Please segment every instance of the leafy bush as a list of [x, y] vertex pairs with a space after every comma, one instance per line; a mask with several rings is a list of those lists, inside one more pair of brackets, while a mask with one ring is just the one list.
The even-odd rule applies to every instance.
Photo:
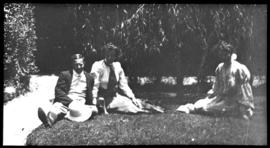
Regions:
[[[15, 96], [17, 96], [26, 92], [29, 91], [29, 84], [30, 74], [37, 72], [39, 70], [35, 64], [34, 53], [36, 50], [36, 40], [37, 38], [35, 30], [35, 22], [33, 12], [34, 7], [29, 4], [18, 4], [12, 3], [10, 4], [5, 4], [4, 7], [5, 18], [4, 23], [4, 86], [5, 88], [13, 86], [16, 89]], [[5, 102], [6, 100], [9, 98], [5, 98]]]

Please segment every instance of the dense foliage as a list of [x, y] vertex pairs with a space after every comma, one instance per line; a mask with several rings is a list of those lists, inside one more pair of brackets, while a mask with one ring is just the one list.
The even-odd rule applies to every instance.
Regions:
[[[166, 75], [178, 76], [180, 83], [184, 75], [196, 75], [203, 79], [207, 75], [212, 75], [216, 66], [220, 62], [217, 58], [215, 53], [220, 48], [217, 48], [220, 42], [224, 40], [232, 44], [235, 48], [238, 55], [238, 59], [249, 67], [253, 73], [257, 61], [265, 57], [266, 37], [259, 41], [254, 38], [259, 37], [259, 33], [265, 34], [266, 28], [266, 7], [261, 5], [217, 5], [159, 4], [140, 4], [136, 5], [79, 5], [69, 9], [74, 12], [74, 24], [73, 28], [76, 35], [76, 41], [81, 42], [75, 46], [92, 57], [96, 52], [97, 59], [102, 56], [101, 46], [108, 42], [113, 42], [123, 49], [123, 57], [120, 59], [124, 65], [129, 76], [154, 76], [158, 77]], [[261, 43], [264, 47], [258, 48]], [[260, 61], [260, 65], [266, 64]]]
[[[67, 57], [72, 53], [80, 51], [89, 58], [90, 67], [93, 61], [102, 58], [102, 54], [101, 47], [108, 42], [112, 42], [124, 50], [121, 60], [128, 74], [136, 76], [145, 75], [178, 75], [181, 73], [184, 75], [212, 74], [218, 62], [219, 62], [215, 55], [218, 43], [222, 40], [232, 43], [236, 48], [239, 60], [245, 64], [249, 65], [250, 56], [254, 56], [252, 61], [259, 61], [266, 51], [266, 6], [261, 5], [198, 5], [194, 4], [190, 5], [186, 4], [138, 4], [128, 5], [80, 4], [76, 5], [68, 4], [55, 6], [45, 5], [38, 5], [36, 11], [38, 32], [40, 48], [40, 63], [45, 62], [44, 50], [51, 50], [47, 53], [55, 52], [55, 55], [59, 61], [58, 53]], [[253, 55], [255, 50], [260, 50], [260, 55]], [[255, 40], [260, 37], [263, 40]], [[58, 61], [62, 64], [67, 63]], [[265, 34], [261, 36], [258, 34]]]
[[70, 57], [73, 53], [80, 52], [86, 56], [86, 70], [89, 71], [93, 62], [102, 58], [103, 54], [101, 48], [105, 43], [112, 42], [122, 49], [122, 56], [119, 60], [121, 61], [127, 75], [132, 79], [136, 80], [136, 76], [153, 76], [160, 80], [161, 76], [173, 76], [177, 77], [178, 84], [182, 84], [182, 80], [184, 76], [196, 75], [201, 81], [207, 75], [213, 75], [215, 67], [220, 62], [215, 54], [218, 49], [219, 43], [224, 40], [232, 44], [236, 49], [239, 61], [247, 65], [253, 74], [266, 74], [266, 10], [266, 5], [219, 5], [185, 4], [89, 4], [35, 4], [31, 5], [27, 4], [6, 4], [4, 9], [5, 15], [4, 35], [5, 47], [4, 63], [5, 81], [5, 85], [14, 85], [20, 88], [24, 88], [19, 84], [28, 84], [24, 82], [20, 83], [32, 73], [38, 71], [35, 62], [39, 68], [41, 73], [57, 73], [62, 70], [69, 68], [70, 64]]
[[33, 11], [34, 7], [28, 4], [5, 4], [4, 7], [5, 20], [4, 21], [4, 87], [11, 87], [9, 86], [15, 87], [16, 91], [16, 95], [24, 93], [29, 89], [29, 82], [30, 74], [37, 72], [39, 70], [35, 64], [35, 58], [34, 53], [36, 50], [36, 41], [37, 37], [35, 33], [35, 24], [34, 20]]

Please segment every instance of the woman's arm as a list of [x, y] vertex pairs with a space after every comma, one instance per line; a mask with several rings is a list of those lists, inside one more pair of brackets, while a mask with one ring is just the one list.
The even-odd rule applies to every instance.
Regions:
[[99, 79], [100, 77], [99, 66], [98, 64], [100, 63], [96, 62], [94, 63], [93, 63], [90, 74], [93, 76], [94, 80], [92, 91], [92, 104], [95, 105], [97, 104], [97, 100], [100, 83], [100, 79]]

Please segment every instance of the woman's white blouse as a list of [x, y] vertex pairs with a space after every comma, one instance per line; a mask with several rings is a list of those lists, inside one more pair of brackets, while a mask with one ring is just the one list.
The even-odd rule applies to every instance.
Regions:
[[[94, 75], [94, 85], [92, 90], [92, 94], [93, 98], [96, 98], [98, 95], [99, 86], [105, 89], [107, 89], [108, 82], [109, 78], [110, 68], [105, 64], [104, 60], [100, 60], [93, 63], [92, 68], [90, 73], [93, 75]], [[115, 73], [116, 79], [118, 83], [119, 88], [121, 89], [126, 96], [130, 98], [134, 98], [135, 97], [134, 94], [128, 85], [128, 82], [124, 72], [119, 62], [113, 62], [112, 65], [113, 68]]]

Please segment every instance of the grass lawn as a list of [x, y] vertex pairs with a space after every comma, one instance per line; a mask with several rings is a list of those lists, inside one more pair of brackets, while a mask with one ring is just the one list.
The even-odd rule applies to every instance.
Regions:
[[186, 114], [175, 111], [178, 106], [187, 102], [193, 102], [204, 96], [195, 94], [188, 94], [181, 98], [177, 97], [174, 93], [160, 93], [156, 92], [150, 93], [142, 93], [137, 93], [137, 96], [148, 99], [151, 103], [160, 105], [166, 109], [166, 112], [162, 114], [143, 114], [131, 115], [114, 113], [107, 115], [98, 115], [87, 121], [82, 123], [77, 123], [64, 119], [59, 121], [51, 128], [46, 128], [42, 125], [35, 129], [32, 133], [28, 135], [26, 145], [128, 145], [169, 144], [214, 144], [237, 145], [267, 145], [267, 124], [266, 117], [267, 113], [266, 106], [266, 96], [261, 94], [255, 96], [255, 113], [252, 119], [248, 121], [234, 117], [218, 117], [195, 114]]

